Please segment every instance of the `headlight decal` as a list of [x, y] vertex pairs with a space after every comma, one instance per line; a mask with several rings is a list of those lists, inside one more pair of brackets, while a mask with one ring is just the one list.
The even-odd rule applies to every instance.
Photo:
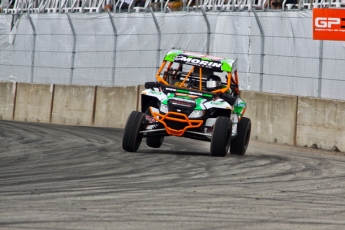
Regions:
[[199, 118], [205, 115], [205, 110], [194, 110], [189, 116], [189, 118]]
[[167, 105], [162, 103], [160, 106], [160, 109], [159, 110], [163, 113], [168, 113], [168, 106]]

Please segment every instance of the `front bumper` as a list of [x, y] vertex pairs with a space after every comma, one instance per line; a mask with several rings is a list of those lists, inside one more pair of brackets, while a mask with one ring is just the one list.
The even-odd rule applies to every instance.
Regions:
[[152, 115], [155, 120], [163, 125], [166, 131], [169, 135], [178, 136], [182, 136], [189, 129], [193, 129], [198, 128], [203, 124], [203, 120], [195, 120], [189, 119], [187, 115], [181, 113], [173, 112], [169, 112], [165, 114], [159, 114], [161, 113], [155, 111], [151, 111]]

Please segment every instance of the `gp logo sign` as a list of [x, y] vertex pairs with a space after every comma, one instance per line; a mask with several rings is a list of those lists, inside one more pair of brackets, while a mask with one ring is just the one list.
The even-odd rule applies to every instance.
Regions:
[[340, 18], [326, 17], [318, 17], [316, 18], [315, 19], [315, 27], [318, 28], [325, 28], [332, 29], [332, 26], [335, 25], [339, 25], [341, 24], [341, 20]]
[[313, 40], [334, 40], [345, 41], [345, 9], [339, 9], [319, 8], [313, 8]]

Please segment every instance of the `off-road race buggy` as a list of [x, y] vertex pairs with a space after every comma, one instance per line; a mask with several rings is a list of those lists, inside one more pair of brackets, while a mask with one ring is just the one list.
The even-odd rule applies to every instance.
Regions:
[[149, 147], [157, 148], [161, 147], [165, 136], [173, 136], [182, 137], [210, 142], [210, 152], [212, 156], [224, 156], [229, 152], [235, 155], [244, 155], [249, 143], [251, 128], [251, 122], [249, 118], [243, 117], [246, 109], [246, 105], [239, 95], [239, 85], [237, 69], [237, 60], [228, 59], [179, 50], [171, 50], [165, 56], [163, 62], [156, 74], [157, 81], [144, 83], [146, 88], [141, 94], [141, 111], [131, 111], [125, 126], [122, 144], [123, 149], [130, 152], [135, 152], [139, 147], [144, 136]]

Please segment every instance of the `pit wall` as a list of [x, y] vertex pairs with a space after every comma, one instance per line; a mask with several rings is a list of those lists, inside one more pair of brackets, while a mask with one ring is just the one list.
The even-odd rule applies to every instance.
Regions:
[[[75, 125], [105, 127], [124, 128], [129, 113], [134, 110], [140, 110], [140, 93], [144, 89], [143, 85], [128, 87], [111, 87], [64, 85], [51, 85], [7, 82], [0, 82], [0, 119], [7, 120], [48, 123], [64, 125]], [[247, 104], [247, 108], [245, 116], [250, 118], [252, 122], [252, 129], [251, 138], [259, 141], [315, 148], [345, 152], [345, 101], [323, 99], [247, 91], [242, 91], [241, 96]]]

